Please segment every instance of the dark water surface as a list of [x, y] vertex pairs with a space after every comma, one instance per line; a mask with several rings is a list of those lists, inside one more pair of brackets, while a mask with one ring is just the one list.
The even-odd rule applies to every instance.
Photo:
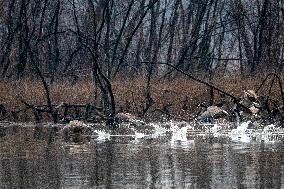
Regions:
[[88, 138], [82, 137], [82, 143], [67, 142], [48, 128], [36, 131], [31, 127], [8, 129], [1, 132], [0, 145], [0, 188], [101, 188], [222, 188], [284, 188], [284, 177], [283, 146], [282, 142], [271, 143], [259, 142], [253, 142], [247, 143], [235, 142], [223, 137], [216, 138], [204, 136], [192, 136], [185, 140], [172, 140], [170, 136], [151, 138], [136, 138], [129, 136], [115, 136], [105, 140], [98, 140], [94, 137]]

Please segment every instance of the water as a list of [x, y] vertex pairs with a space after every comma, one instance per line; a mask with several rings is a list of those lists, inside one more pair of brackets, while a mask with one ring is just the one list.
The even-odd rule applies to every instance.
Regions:
[[0, 188], [132, 188], [225, 188], [284, 188], [284, 171], [282, 129], [275, 128], [272, 124], [261, 129], [249, 129], [249, 123], [243, 123], [236, 128], [228, 128], [218, 125], [209, 125], [200, 130], [190, 124], [170, 122], [166, 124], [151, 124], [156, 129], [149, 133], [138, 131], [125, 135], [114, 133], [110, 133], [100, 129], [95, 129], [92, 136], [80, 136], [76, 143], [71, 141], [66, 141], [58, 131], [45, 127], [37, 130], [32, 126], [21, 127], [15, 126], [2, 126], [0, 134]]

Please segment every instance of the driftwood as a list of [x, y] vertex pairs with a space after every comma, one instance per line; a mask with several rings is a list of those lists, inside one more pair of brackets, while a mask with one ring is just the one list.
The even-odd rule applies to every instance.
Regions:
[[6, 116], [2, 115], [0, 119], [0, 121], [2, 121], [6, 120], [10, 118], [16, 119], [16, 121], [18, 116], [17, 115], [22, 112], [27, 110], [31, 108], [24, 107], [26, 108], [23, 108], [16, 111], [10, 111], [6, 110], [7, 112]]
[[[52, 114], [56, 113], [61, 122], [69, 121], [72, 119], [84, 120], [89, 121], [96, 121], [93, 119], [100, 118], [104, 118], [103, 109], [102, 107], [98, 107], [90, 104], [74, 104], [63, 103], [59, 104], [51, 104], [53, 110]], [[8, 111], [4, 106], [0, 106], [0, 117], [1, 115], [0, 121], [3, 121], [9, 119], [16, 119], [18, 118], [18, 114], [24, 111], [31, 110], [34, 116], [36, 122], [42, 122], [43, 120], [43, 113], [50, 115], [54, 118], [51, 114], [50, 107], [50, 105], [33, 105], [23, 100], [20, 101], [25, 105], [25, 106], [26, 107], [16, 111]], [[3, 114], [3, 110], [5, 110], [5, 115]]]

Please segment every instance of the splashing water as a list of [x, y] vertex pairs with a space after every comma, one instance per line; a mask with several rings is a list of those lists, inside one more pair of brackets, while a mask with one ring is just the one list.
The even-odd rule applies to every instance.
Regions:
[[245, 123], [241, 123], [236, 129], [232, 129], [232, 130], [229, 134], [230, 139], [231, 137], [232, 142], [238, 142], [249, 143], [251, 140], [250, 136], [247, 133], [250, 122], [243, 122]]
[[154, 129], [155, 127], [154, 132], [149, 136], [154, 139], [159, 137], [162, 136], [166, 135], [169, 131], [169, 130], [165, 128], [158, 124], [151, 124], [151, 127], [152, 125]]
[[98, 134], [95, 136], [97, 136], [96, 140], [102, 142], [107, 141], [105, 140], [110, 140], [110, 134], [105, 131], [99, 130], [97, 130], [94, 132]]
[[212, 124], [205, 124], [201, 125], [202, 130], [194, 128], [196, 125], [184, 122], [169, 121], [164, 123], [150, 123], [149, 126], [153, 130], [149, 133], [145, 134], [141, 128], [138, 132], [135, 127], [128, 128], [131, 130], [131, 134], [111, 134], [110, 131], [98, 130], [94, 131], [96, 141], [104, 142], [110, 139], [112, 136], [117, 137], [133, 137], [135, 141], [140, 142], [141, 140], [152, 139], [158, 139], [165, 136], [172, 146], [183, 145], [187, 145], [192, 142], [197, 137], [229, 138], [233, 143], [246, 143], [257, 142], [262, 141], [266, 143], [273, 143], [277, 141], [281, 141], [284, 137], [284, 131], [282, 128], [278, 128], [273, 124], [265, 126], [250, 128], [251, 125], [253, 125], [250, 121], [241, 123], [236, 125], [236, 128], [232, 129], [229, 128], [228, 125]]
[[[132, 128], [123, 125], [117, 130], [109, 130], [103, 125], [90, 125], [93, 133], [92, 137], [83, 135], [83, 140], [78, 143], [62, 138], [59, 133], [55, 133], [54, 138], [42, 138], [51, 132], [44, 128], [41, 135], [35, 135], [33, 127], [25, 128], [19, 127], [14, 130], [5, 130], [5, 135], [1, 139], [1, 151], [2, 165], [0, 174], [2, 179], [1, 186], [5, 188], [57, 188], [61, 186], [65, 188], [146, 188], [195, 188], [283, 188], [284, 165], [283, 161], [283, 129], [273, 125], [258, 125], [245, 122], [238, 124], [212, 124], [202, 125], [195, 123], [173, 122], [165, 123], [152, 123], [145, 126], [137, 127], [132, 125]], [[7, 173], [14, 174], [13, 180], [7, 177]], [[20, 175], [16, 173], [25, 173]]]
[[143, 138], [147, 136], [148, 135], [143, 134], [145, 133], [135, 132], [135, 136], [134, 134], [135, 140], [143, 139], [141, 138]]

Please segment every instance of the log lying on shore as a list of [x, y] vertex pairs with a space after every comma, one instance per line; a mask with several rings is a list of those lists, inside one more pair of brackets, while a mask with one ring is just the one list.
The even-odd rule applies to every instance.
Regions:
[[[83, 120], [86, 122], [93, 122], [91, 123], [97, 122], [108, 121], [112, 124], [117, 125], [123, 123], [129, 123], [135, 125], [142, 125], [145, 123], [141, 119], [129, 113], [118, 113], [110, 120], [106, 117], [103, 108], [99, 107], [89, 104], [73, 104], [62, 103], [58, 104], [52, 104], [53, 108], [56, 112], [60, 123], [64, 123], [75, 124], [74, 120]], [[11, 119], [11, 118], [17, 121], [18, 114], [24, 111], [31, 110], [34, 116], [36, 122], [44, 122], [44, 114], [48, 115], [51, 113], [47, 105], [32, 105], [22, 100], [22, 102], [26, 107], [17, 111], [12, 112], [7, 111], [4, 107], [2, 108], [6, 110], [2, 117], [0, 113], [0, 121]]]
[[[68, 122], [72, 120], [85, 120], [89, 122], [94, 122], [99, 121], [103, 119], [104, 120], [105, 119], [103, 111], [103, 108], [95, 106], [96, 105], [86, 104], [73, 104], [61, 103], [59, 104], [52, 104], [54, 110], [58, 117], [60, 123], [61, 122]], [[33, 105], [26, 102], [22, 100], [21, 102], [22, 102], [26, 107], [16, 111], [9, 111], [3, 106], [5, 105], [0, 106], [0, 121], [8, 120], [11, 119], [15, 121], [18, 121], [18, 114], [25, 112], [28, 110], [31, 110], [34, 116], [36, 122], [41, 122], [45, 119], [43, 118], [44, 114], [45, 114], [49, 115], [51, 113], [48, 106], [46, 105]]]

